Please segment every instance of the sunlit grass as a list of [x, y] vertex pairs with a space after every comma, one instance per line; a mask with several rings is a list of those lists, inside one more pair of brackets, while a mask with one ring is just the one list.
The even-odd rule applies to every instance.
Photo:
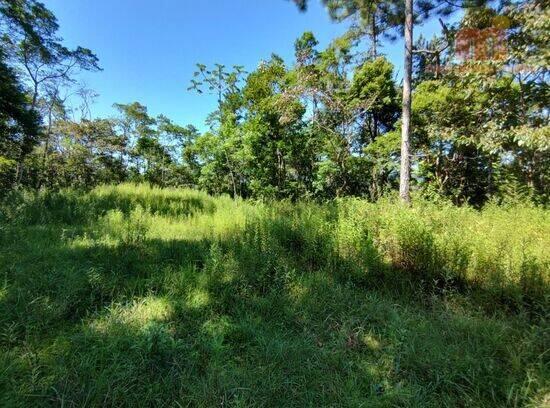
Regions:
[[0, 237], [0, 406], [413, 406], [544, 406], [549, 394], [548, 325], [550, 218], [546, 209], [518, 205], [508, 208], [489, 206], [481, 211], [419, 201], [410, 209], [388, 200], [374, 204], [352, 199], [326, 203], [257, 203], [210, 197], [197, 191], [123, 185], [100, 187], [88, 193], [70, 192], [14, 195], [1, 209]]

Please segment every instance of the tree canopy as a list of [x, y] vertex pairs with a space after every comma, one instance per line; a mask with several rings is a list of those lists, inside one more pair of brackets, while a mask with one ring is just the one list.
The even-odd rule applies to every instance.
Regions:
[[[350, 195], [377, 199], [398, 189], [402, 154], [399, 142], [404, 122], [400, 100], [403, 87], [391, 62], [383, 56], [384, 42], [402, 34], [404, 10], [402, 3], [368, 0], [324, 0], [331, 17], [348, 25], [348, 31], [321, 49], [313, 32], [306, 32], [295, 41], [295, 59], [287, 62], [275, 54], [248, 73], [242, 66], [199, 65], [187, 88], [202, 98], [215, 98], [217, 107], [207, 120], [210, 129], [202, 133], [193, 125], [178, 125], [164, 115], [153, 117], [141, 102], [115, 103], [119, 116], [93, 119], [89, 113], [95, 92], [78, 85], [78, 72], [100, 70], [97, 56], [85, 47], [67, 48], [59, 36], [57, 19], [43, 4], [33, 0], [1, 0], [0, 5], [1, 48], [0, 53], [0, 170], [3, 174], [2, 191], [22, 186], [31, 188], [90, 187], [104, 182], [145, 181], [163, 186], [191, 186], [217, 194], [261, 198], [329, 198]], [[548, 6], [537, 0], [492, 5], [472, 2], [417, 2], [413, 10], [415, 25], [421, 28], [423, 18], [445, 15], [460, 7], [465, 10], [457, 24], [441, 24], [441, 33], [430, 39], [419, 35], [412, 51], [410, 141], [410, 184], [414, 193], [478, 206], [491, 199], [521, 198], [547, 203], [549, 191], [548, 64]], [[78, 95], [82, 102], [79, 108], [67, 103], [68, 95]], [[294, 1], [304, 11], [308, 2]]]

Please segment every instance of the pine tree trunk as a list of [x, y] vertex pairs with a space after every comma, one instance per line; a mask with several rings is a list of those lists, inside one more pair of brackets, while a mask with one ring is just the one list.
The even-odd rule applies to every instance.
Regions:
[[411, 115], [411, 87], [412, 65], [413, 29], [413, 0], [405, 0], [405, 55], [404, 68], [402, 114], [402, 129], [401, 152], [400, 185], [400, 197], [403, 202], [410, 203], [410, 137]]
[[371, 32], [372, 38], [372, 55], [373, 59], [377, 59], [377, 42], [378, 38], [377, 38], [376, 17], [376, 11], [373, 11], [373, 14], [371, 20], [371, 26], [372, 34]]

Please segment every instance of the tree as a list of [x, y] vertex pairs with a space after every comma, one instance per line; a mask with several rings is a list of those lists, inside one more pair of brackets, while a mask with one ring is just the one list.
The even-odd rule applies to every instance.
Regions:
[[77, 46], [73, 51], [62, 45], [62, 40], [57, 33], [59, 28], [56, 17], [41, 3], [34, 0], [1, 0], [0, 5], [0, 13], [3, 29], [8, 35], [3, 36], [4, 47], [10, 50], [10, 55], [21, 68], [30, 84], [32, 97], [32, 107], [36, 108], [41, 89], [51, 82], [58, 81], [69, 83], [74, 81], [72, 75], [78, 70], [99, 70], [98, 59], [89, 49]]
[[127, 142], [128, 148], [126, 154], [126, 159], [134, 177], [139, 180], [146, 173], [149, 168], [149, 160], [152, 157], [144, 157], [142, 153], [146, 153], [147, 148], [150, 144], [149, 141], [155, 137], [156, 130], [155, 129], [156, 121], [148, 113], [147, 107], [138, 102], [134, 102], [129, 104], [114, 104], [115, 108], [120, 112], [121, 116], [118, 120], [117, 124]]
[[[59, 27], [55, 15], [41, 3], [35, 0], [0, 0], [0, 35], [1, 46], [8, 55], [8, 59], [21, 74], [21, 81], [28, 89], [31, 95], [30, 108], [40, 114], [47, 114], [47, 112], [38, 112], [40, 106], [51, 107], [56, 101], [40, 103], [40, 97], [45, 99], [57, 93], [48, 90], [71, 86], [75, 82], [74, 76], [78, 70], [94, 71], [99, 69], [97, 57], [88, 49], [79, 46], [72, 50], [66, 48], [58, 34]], [[23, 163], [30, 150], [24, 148], [17, 159], [17, 182], [23, 176]], [[37, 140], [38, 134], [24, 134], [26, 140], [22, 144], [31, 145], [33, 140]]]
[[198, 137], [198, 132], [194, 127], [189, 125], [185, 127], [176, 124], [164, 115], [153, 117], [149, 114], [147, 107], [137, 102], [127, 104], [114, 104], [120, 113], [120, 117], [115, 120], [116, 126], [126, 143], [124, 158], [132, 180], [144, 181], [164, 186], [170, 185], [175, 186], [187, 185], [193, 187], [196, 183], [197, 163], [194, 162], [190, 147]]
[[[368, 0], [322, 0], [328, 8], [332, 18], [339, 21], [356, 15], [360, 20], [370, 21], [372, 28], [371, 32], [374, 37], [373, 43], [376, 44], [376, 33], [388, 29], [403, 28], [405, 39], [405, 62], [404, 66], [402, 116], [401, 169], [400, 184], [400, 197], [405, 203], [410, 203], [410, 139], [412, 76], [413, 30], [413, 20], [426, 19], [433, 13], [441, 15], [449, 15], [458, 5], [448, 2], [433, 2], [429, 0], [418, 0], [416, 13], [413, 7], [413, 0], [405, 0], [405, 6], [403, 10], [400, 2]], [[305, 10], [307, 6], [307, 0], [293, 0], [301, 10]], [[382, 25], [377, 29], [377, 22]]]
[[410, 161], [411, 107], [412, 78], [413, 32], [413, 0], [405, 0], [405, 54], [404, 67], [403, 90], [402, 117], [401, 155], [400, 178], [400, 185], [399, 194], [402, 200], [406, 203], [410, 203]]
[[16, 176], [15, 171], [18, 158], [31, 152], [37, 141], [37, 137], [39, 133], [39, 119], [36, 113], [30, 108], [30, 104], [13, 70], [5, 63], [4, 56], [0, 48], [0, 169], [0, 173], [2, 180], [0, 187], [3, 190], [11, 186], [15, 180]]
[[386, 59], [381, 56], [373, 60], [370, 60], [356, 67], [349, 92], [350, 102], [351, 106], [361, 109], [367, 123], [366, 130], [370, 142], [375, 141], [379, 134], [391, 130], [398, 118], [399, 103], [398, 102], [396, 85], [393, 79], [394, 72], [392, 64]]
[[[205, 65], [199, 63], [188, 90], [202, 94], [205, 92], [216, 95], [217, 99], [217, 111], [212, 113], [208, 119], [211, 126], [212, 132], [207, 135], [207, 138], [214, 136], [227, 139], [227, 135], [232, 134], [231, 129], [239, 117], [238, 111], [241, 105], [240, 96], [240, 88], [243, 77], [246, 73], [242, 66], [234, 66], [232, 71], [227, 71], [225, 65], [219, 64], [215, 64], [214, 68], [210, 69]], [[238, 195], [240, 174], [239, 176], [235, 162], [231, 159], [232, 155], [225, 150], [223, 154], [225, 163], [224, 166], [229, 172], [232, 188], [232, 193], [235, 198]], [[221, 139], [219, 143], [226, 144]], [[231, 146], [231, 142], [225, 146]]]
[[79, 187], [88, 188], [101, 183], [121, 182], [127, 179], [127, 172], [123, 160], [123, 154], [125, 147], [125, 141], [122, 136], [116, 133], [114, 120], [105, 119], [90, 120], [84, 119], [78, 122], [66, 119], [59, 119], [52, 124], [51, 137], [52, 150], [48, 156], [48, 160], [44, 164], [45, 172], [48, 176], [43, 179], [43, 185], [49, 188], [70, 187]]
[[215, 95], [217, 97], [218, 111], [214, 113], [211, 119], [216, 119], [220, 121], [223, 114], [222, 109], [223, 100], [229, 99], [230, 95], [238, 94], [240, 83], [243, 77], [246, 73], [242, 66], [235, 65], [232, 71], [227, 71], [225, 65], [216, 63], [213, 68], [208, 68], [205, 64], [197, 63], [197, 69], [194, 73], [194, 77], [191, 81], [190, 86], [186, 89], [189, 91], [194, 91], [201, 95], [205, 92]]
[[[418, 158], [418, 167], [422, 188], [452, 199], [456, 204], [467, 203], [479, 206], [492, 197], [506, 200], [506, 196], [520, 196], [542, 202], [548, 197], [549, 159], [548, 115], [546, 111], [547, 85], [545, 78], [548, 71], [543, 55], [548, 40], [547, 20], [544, 9], [535, 2], [528, 2], [497, 10], [483, 7], [468, 10], [463, 19], [451, 31], [469, 35], [470, 42], [474, 43], [476, 53], [471, 57], [461, 55], [461, 45], [446, 48], [442, 60], [458, 60], [457, 64], [448, 64], [436, 80], [419, 81], [415, 93], [413, 121], [415, 129], [413, 150]], [[491, 46], [503, 46], [490, 41], [495, 39], [507, 45], [504, 57], [487, 54]]]
[[178, 186], [197, 187], [200, 170], [200, 166], [193, 151], [193, 146], [199, 136], [199, 131], [193, 125], [181, 126], [176, 124], [164, 115], [157, 116], [157, 129], [159, 136], [159, 140], [165, 148], [170, 157], [169, 167], [164, 179], [165, 184], [169, 185]]

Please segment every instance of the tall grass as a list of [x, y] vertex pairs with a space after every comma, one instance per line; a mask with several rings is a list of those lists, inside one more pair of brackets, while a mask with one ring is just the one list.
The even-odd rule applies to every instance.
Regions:
[[0, 406], [434, 406], [544, 406], [549, 400], [548, 322], [550, 218], [547, 210], [529, 206], [487, 207], [480, 211], [419, 201], [410, 209], [388, 200], [373, 204], [353, 198], [323, 204], [278, 202], [258, 203], [211, 197], [201, 192], [126, 184], [100, 187], [87, 193], [72, 191], [13, 194], [0, 208]]

